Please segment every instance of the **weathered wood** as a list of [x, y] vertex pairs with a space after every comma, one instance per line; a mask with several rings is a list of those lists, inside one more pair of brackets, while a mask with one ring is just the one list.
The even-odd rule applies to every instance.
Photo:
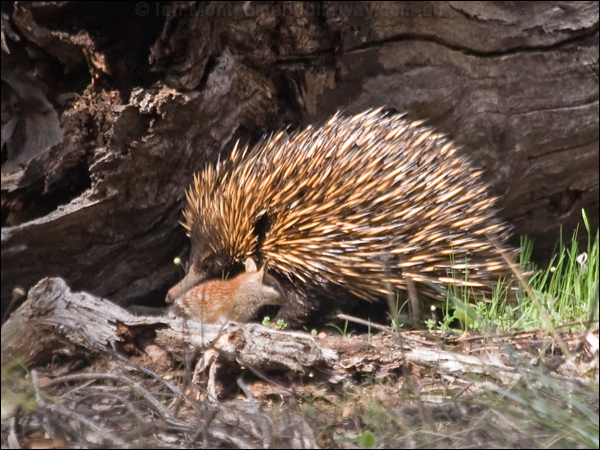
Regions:
[[[51, 360], [54, 352], [64, 355], [80, 352], [89, 355], [107, 352], [116, 347], [125, 349], [125, 356], [134, 356], [138, 350], [132, 350], [128, 355], [126, 349], [144, 349], [148, 361], [169, 354], [184, 360], [186, 353], [195, 348], [205, 353], [199, 369], [203, 370], [214, 363], [219, 356], [221, 361], [228, 361], [240, 367], [250, 367], [254, 370], [289, 370], [299, 373], [309, 373], [314, 369], [327, 367], [335, 369], [342, 375], [347, 371], [370, 372], [376, 367], [385, 367], [387, 371], [397, 370], [408, 362], [429, 366], [448, 373], [493, 373], [509, 378], [514, 377], [514, 369], [499, 361], [487, 360], [440, 349], [437, 344], [419, 339], [393, 339], [393, 332], [383, 346], [379, 344], [370, 348], [356, 347], [356, 342], [338, 337], [332, 337], [319, 342], [307, 333], [275, 330], [258, 324], [240, 324], [233, 322], [221, 324], [203, 324], [168, 314], [159, 316], [136, 316], [111, 302], [83, 292], [73, 293], [63, 280], [58, 278], [45, 278], [30, 290], [28, 299], [9, 319], [2, 328], [2, 365], [22, 357], [27, 366], [43, 366]], [[145, 333], [141, 329], [147, 329], [151, 334]]]
[[[14, 155], [3, 154], [2, 199], [2, 309], [5, 313], [15, 287], [29, 288], [45, 276], [61, 276], [76, 290], [84, 290], [125, 305], [135, 302], [157, 305], [180, 275], [171, 258], [183, 254], [188, 243], [178, 222], [184, 202], [184, 191], [195, 171], [225, 154], [236, 139], [255, 141], [264, 133], [321, 119], [339, 109], [351, 112], [382, 105], [408, 111], [412, 118], [423, 119], [452, 136], [483, 169], [495, 192], [502, 196], [503, 215], [515, 226], [515, 234], [532, 234], [540, 251], [552, 249], [561, 225], [568, 234], [580, 220], [580, 210], [585, 207], [595, 229], [598, 225], [598, 2], [418, 2], [296, 2], [259, 4], [253, 2], [125, 3], [108, 8], [95, 2], [3, 2], [3, 41], [2, 88], [3, 126], [54, 117], [54, 110], [23, 117], [22, 104], [33, 89], [34, 109], [51, 103], [60, 119], [63, 142], [42, 151], [22, 170], [15, 172]], [[14, 82], [16, 74], [25, 74], [41, 86], [26, 91]]]
[[334, 352], [321, 348], [315, 339], [305, 333], [270, 329], [258, 324], [239, 324], [232, 322], [225, 324], [203, 324], [170, 315], [154, 316], [135, 316], [111, 302], [86, 293], [73, 293], [63, 280], [58, 278], [45, 278], [29, 291], [28, 299], [9, 319], [2, 328], [2, 364], [7, 363], [16, 358], [24, 357], [24, 363], [30, 366], [45, 365], [50, 359], [54, 351], [59, 351], [63, 354], [74, 353], [77, 348], [90, 354], [102, 352], [117, 345], [124, 348], [140, 347], [137, 329], [145, 328], [156, 333], [156, 338], [152, 343], [145, 342], [143, 346], [158, 345], [170, 353], [181, 356], [192, 346], [201, 349], [211, 348], [228, 355], [231, 360], [245, 366], [250, 365], [256, 370], [283, 369], [299, 372], [304, 372], [320, 365], [329, 365], [337, 358]]

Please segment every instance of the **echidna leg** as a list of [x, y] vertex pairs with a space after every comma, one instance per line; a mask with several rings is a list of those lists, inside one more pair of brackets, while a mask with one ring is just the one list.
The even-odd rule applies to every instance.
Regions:
[[415, 283], [412, 279], [407, 277], [406, 279], [405, 277], [408, 294], [409, 299], [411, 320], [413, 325], [415, 326], [419, 324], [421, 319], [420, 314], [420, 308], [418, 296], [416, 287]]
[[297, 327], [305, 324], [313, 319], [320, 306], [318, 300], [313, 298], [305, 292], [296, 289], [292, 290], [287, 290], [285, 293], [286, 299], [276, 318], [285, 321], [290, 327]]

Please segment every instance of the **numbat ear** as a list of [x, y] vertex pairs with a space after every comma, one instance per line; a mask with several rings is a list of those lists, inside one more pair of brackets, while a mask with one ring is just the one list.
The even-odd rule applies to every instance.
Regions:
[[262, 266], [260, 270], [258, 270], [256, 263], [253, 259], [249, 257], [249, 258], [246, 259], [245, 263], [245, 267], [246, 273], [258, 273], [259, 277], [259, 281], [262, 282], [266, 272], [266, 263]]
[[258, 272], [257, 266], [255, 262], [252, 258], [251, 259], [250, 257], [246, 259], [245, 264], [245, 268], [246, 272]]

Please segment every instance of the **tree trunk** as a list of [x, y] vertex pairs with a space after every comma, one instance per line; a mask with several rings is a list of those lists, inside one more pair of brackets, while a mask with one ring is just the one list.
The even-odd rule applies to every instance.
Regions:
[[598, 225], [598, 2], [586, 2], [126, 2], [107, 5], [101, 2], [2, 2], [2, 309], [5, 313], [17, 286], [28, 289], [45, 276], [62, 276], [74, 290], [85, 290], [125, 305], [134, 302], [159, 303], [180, 274], [171, 261], [189, 245], [179, 222], [185, 202], [184, 192], [195, 171], [225, 155], [237, 139], [254, 142], [265, 133], [290, 125], [294, 127], [321, 120], [339, 109], [353, 114], [369, 107], [386, 106], [409, 112], [412, 119], [422, 119], [451, 136], [483, 170], [496, 193], [502, 197], [503, 216], [515, 226], [515, 235], [532, 235], [541, 254], [553, 248], [561, 225], [568, 234], [581, 220], [581, 208], [585, 208], [595, 230]]

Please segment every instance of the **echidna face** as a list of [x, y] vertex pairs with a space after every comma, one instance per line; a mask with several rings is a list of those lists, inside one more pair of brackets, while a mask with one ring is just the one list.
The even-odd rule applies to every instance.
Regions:
[[209, 252], [201, 252], [200, 249], [196, 249], [192, 246], [192, 252], [190, 260], [190, 267], [194, 267], [194, 269], [200, 276], [203, 280], [215, 278], [221, 279], [225, 275], [239, 269], [238, 267], [232, 267], [234, 263], [233, 263], [228, 255], [221, 253]]

